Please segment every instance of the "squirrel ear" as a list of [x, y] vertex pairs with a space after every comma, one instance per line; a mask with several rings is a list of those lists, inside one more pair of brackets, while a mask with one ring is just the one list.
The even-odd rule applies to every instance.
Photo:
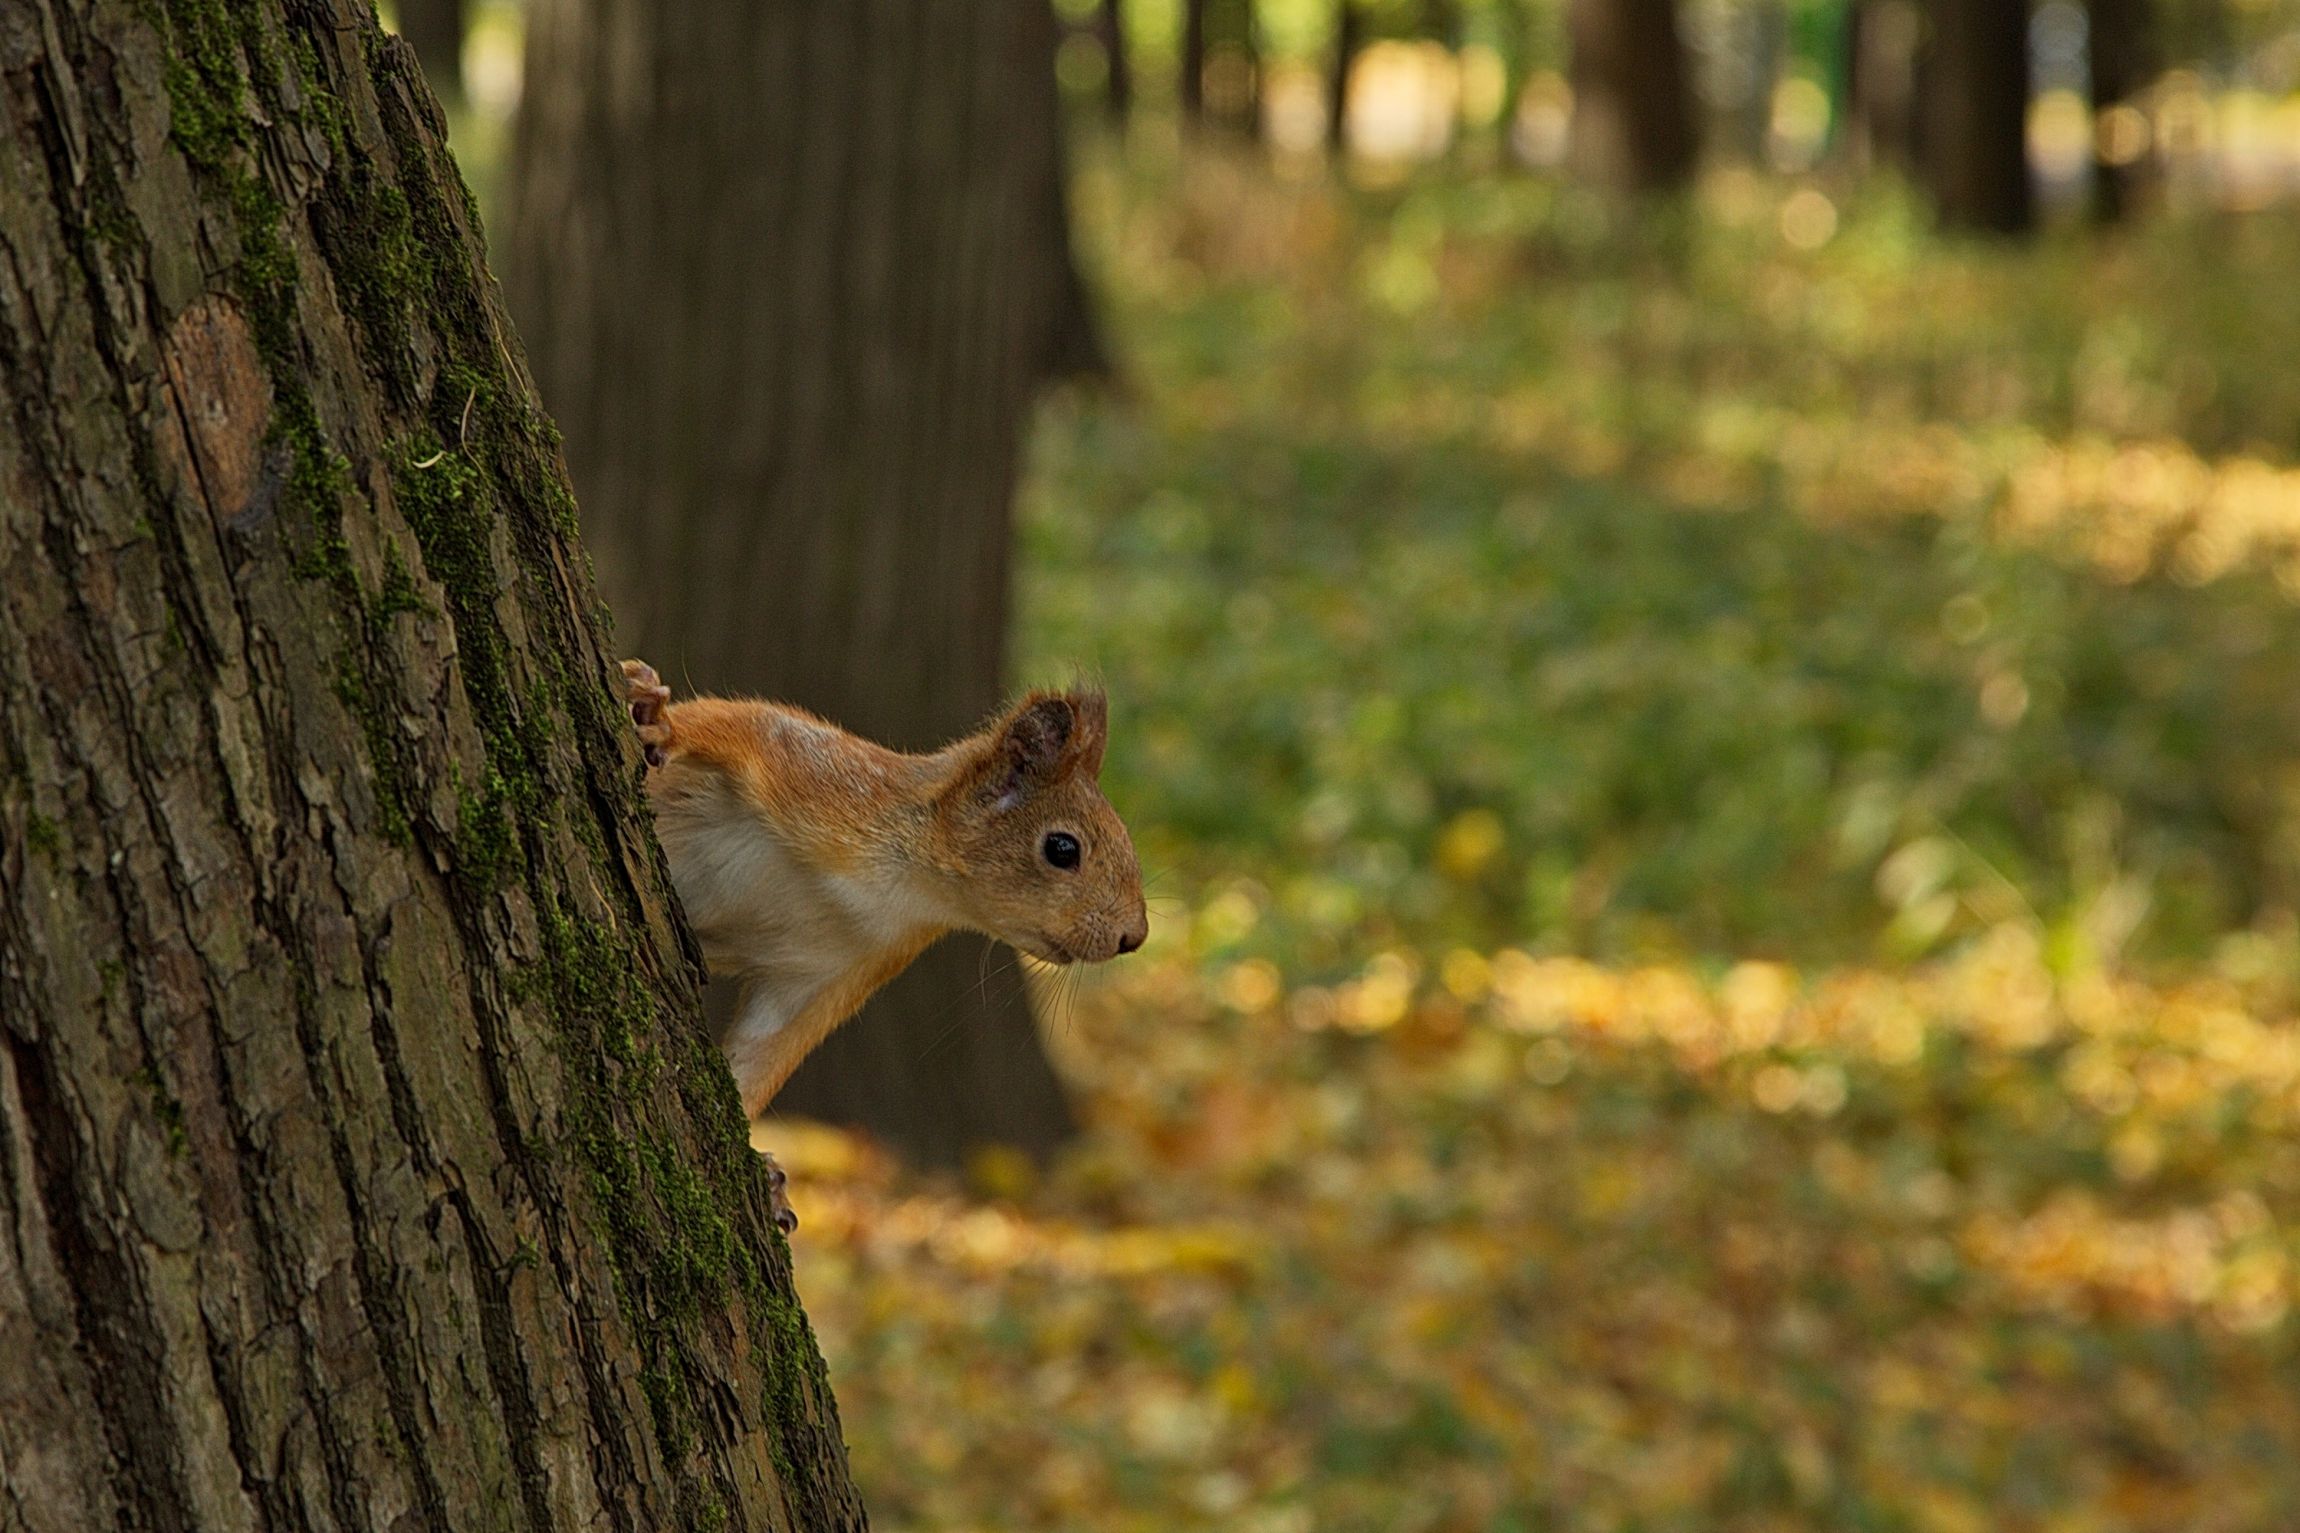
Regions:
[[987, 779], [996, 808], [1011, 808], [1034, 790], [1057, 780], [1069, 767], [1070, 747], [1076, 733], [1076, 714], [1069, 700], [1057, 695], [1033, 694], [1015, 709], [998, 728]]
[[1074, 726], [1066, 747], [1071, 768], [1082, 772], [1091, 780], [1098, 780], [1107, 740], [1108, 713], [1107, 696], [1102, 690], [1075, 690], [1064, 695], [1073, 712]]

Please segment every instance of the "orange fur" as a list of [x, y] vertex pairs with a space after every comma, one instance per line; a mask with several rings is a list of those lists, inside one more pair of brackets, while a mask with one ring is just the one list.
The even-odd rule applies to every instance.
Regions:
[[[1051, 962], [1100, 961], [1138, 947], [1147, 931], [1138, 868], [1127, 832], [1096, 786], [1107, 735], [1107, 704], [1099, 692], [1033, 692], [976, 734], [926, 756], [890, 751], [787, 704], [702, 697], [674, 704], [652, 671], [636, 661], [624, 663], [626, 695], [652, 763], [647, 787], [676, 886], [714, 974], [743, 984], [744, 1004], [720, 1041], [750, 1112], [760, 1111], [807, 1053], [931, 943], [953, 929], [979, 930]], [[1075, 868], [1053, 863], [1053, 836], [1068, 837], [1081, 854]]]

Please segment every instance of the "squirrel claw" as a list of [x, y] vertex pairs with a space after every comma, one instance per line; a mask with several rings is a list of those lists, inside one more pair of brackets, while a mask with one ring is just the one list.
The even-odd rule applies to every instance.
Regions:
[[787, 1175], [771, 1153], [760, 1152], [765, 1165], [771, 1215], [777, 1226], [787, 1237], [797, 1229], [799, 1221], [787, 1198]]
[[672, 738], [672, 730], [666, 715], [670, 694], [654, 669], [640, 660], [621, 661], [626, 705], [641, 740], [646, 764], [651, 768], [660, 768], [667, 760], [667, 748]]

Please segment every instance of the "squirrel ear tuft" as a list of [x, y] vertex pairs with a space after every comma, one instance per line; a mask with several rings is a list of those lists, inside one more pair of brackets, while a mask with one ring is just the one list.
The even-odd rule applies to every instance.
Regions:
[[1071, 746], [1077, 731], [1077, 717], [1070, 701], [1062, 696], [1039, 693], [1025, 698], [998, 727], [989, 777], [992, 798], [998, 808], [1009, 808], [1033, 791], [1059, 779], [1070, 768]]
[[1064, 699], [1071, 708], [1075, 724], [1066, 748], [1072, 768], [1082, 772], [1091, 780], [1098, 780], [1107, 740], [1108, 716], [1107, 694], [1098, 689], [1079, 689], [1065, 694]]

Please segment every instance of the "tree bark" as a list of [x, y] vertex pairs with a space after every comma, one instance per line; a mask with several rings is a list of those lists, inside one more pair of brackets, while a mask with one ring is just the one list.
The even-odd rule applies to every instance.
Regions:
[[[628, 652], [649, 657], [675, 689], [764, 694], [797, 702], [895, 747], [928, 748], [969, 730], [1000, 701], [1010, 592], [1011, 505], [1028, 405], [1061, 344], [1067, 232], [1047, 203], [1059, 184], [1048, 0], [859, 0], [833, 5], [753, 5], [747, 0], [539, 0], [530, 12], [527, 88], [516, 130], [505, 270], [546, 398], [567, 428], [590, 540]], [[983, 985], [975, 947], [942, 943], [828, 1043], [778, 1098], [777, 1108], [862, 1123], [921, 1161], [953, 1162], [984, 1141], [1045, 1152], [1072, 1124], [1016, 978]]]
[[2115, 224], [2125, 219], [2143, 193], [2149, 178], [2146, 154], [2113, 153], [2117, 131], [2110, 114], [2132, 109], [2153, 76], [2156, 60], [2152, 10], [2147, 0], [2087, 0], [2089, 93], [2096, 126], [2091, 208], [2096, 223]]
[[394, 10], [398, 31], [414, 48], [428, 82], [443, 101], [460, 101], [463, 93], [462, 48], [466, 33], [466, 0], [398, 0]]
[[2028, 6], [2016, 0], [1931, 0], [1928, 54], [1924, 70], [1922, 164], [1942, 221], [1950, 227], [1997, 234], [2020, 234], [2033, 227], [2034, 209], [2026, 151], [2026, 118], [2029, 93]]
[[0, 1526], [13, 1530], [861, 1528], [832, 1401], [726, 1072], [699, 1026], [696, 966], [636, 795], [637, 751], [614, 700], [559, 453], [482, 260], [480, 233], [413, 54], [358, 0], [62, 0], [0, 11], [0, 643], [0, 1416]]
[[1615, 190], [1638, 193], [1663, 192], [1689, 184], [1698, 163], [1699, 141], [1691, 94], [1689, 69], [1679, 33], [1674, 0], [1571, 0], [1568, 20], [1571, 76], [1574, 96], [1569, 155], [1578, 172], [1586, 179]]

